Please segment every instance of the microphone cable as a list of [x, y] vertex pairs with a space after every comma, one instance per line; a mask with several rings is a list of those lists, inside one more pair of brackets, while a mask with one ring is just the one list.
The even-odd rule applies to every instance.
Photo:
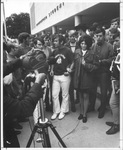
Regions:
[[[61, 139], [65, 138], [67, 136], [75, 131], [78, 126], [80, 122], [80, 120], [79, 120], [75, 127], [76, 128], [71, 129], [73, 130], [71, 131], [62, 137]], [[58, 142], [59, 147], [61, 148], [60, 142]]]

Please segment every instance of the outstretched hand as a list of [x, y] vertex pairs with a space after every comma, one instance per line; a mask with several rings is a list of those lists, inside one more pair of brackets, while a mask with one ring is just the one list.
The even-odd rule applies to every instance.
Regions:
[[27, 55], [28, 54], [23, 54], [25, 55], [21, 55], [20, 58], [21, 60], [25, 58]]

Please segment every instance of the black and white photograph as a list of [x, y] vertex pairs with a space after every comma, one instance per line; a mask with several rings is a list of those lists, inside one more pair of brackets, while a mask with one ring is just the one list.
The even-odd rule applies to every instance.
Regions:
[[95, 0], [67, 1], [54, 0], [49, 1], [37, 0], [1, 0], [1, 84], [1, 149], [20, 149], [25, 150], [29, 148], [36, 150], [43, 148], [54, 148], [59, 149], [63, 148], [89, 150], [93, 149], [102, 150], [123, 150], [123, 119], [123, 94], [120, 89], [122, 89], [122, 69], [122, 57], [123, 41], [123, 0], [112, 0], [102, 1]]

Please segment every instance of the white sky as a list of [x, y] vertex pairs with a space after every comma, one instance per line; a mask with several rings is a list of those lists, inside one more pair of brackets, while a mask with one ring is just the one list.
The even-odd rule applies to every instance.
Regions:
[[10, 15], [14, 13], [19, 14], [22, 12], [26, 13], [30, 13], [29, 6], [30, 2], [27, 0], [4, 0], [5, 4], [4, 2], [5, 10], [5, 17], [9, 17]]

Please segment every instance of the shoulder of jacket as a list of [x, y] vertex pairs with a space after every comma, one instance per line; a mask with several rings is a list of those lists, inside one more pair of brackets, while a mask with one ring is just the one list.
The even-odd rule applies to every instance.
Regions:
[[94, 54], [94, 52], [91, 48], [88, 52], [88, 53], [93, 54]]
[[65, 46], [64, 45], [64, 49], [68, 51], [72, 51], [71, 50], [69, 47]]

